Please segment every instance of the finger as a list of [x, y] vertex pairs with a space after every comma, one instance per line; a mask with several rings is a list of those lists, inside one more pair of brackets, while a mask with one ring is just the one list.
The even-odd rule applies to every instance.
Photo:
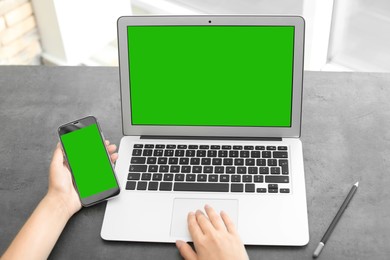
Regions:
[[192, 212], [190, 212], [187, 217], [188, 227], [190, 234], [194, 242], [197, 241], [203, 237], [203, 233], [197, 221], [194, 213]]
[[107, 149], [110, 154], [111, 154], [115, 152], [117, 148], [115, 144], [114, 144], [107, 146]]
[[109, 140], [105, 140], [104, 142], [107, 147], [110, 143], [110, 141]]
[[176, 242], [176, 246], [178, 249], [182, 257], [187, 260], [193, 260], [197, 259], [197, 256], [195, 252], [188, 243], [187, 243], [183, 241], [179, 240], [177, 241]]
[[224, 223], [229, 233], [236, 234], [237, 234], [237, 232], [235, 226], [233, 222], [228, 215], [228, 214], [223, 211], [221, 211], [221, 216]]
[[208, 205], [205, 205], [205, 210], [207, 214], [210, 221], [214, 227], [215, 229], [220, 230], [226, 230], [226, 227], [223, 221], [220, 216], [221, 215], [218, 215], [214, 209]]
[[197, 210], [195, 214], [196, 218], [197, 221], [201, 229], [204, 234], [207, 234], [215, 230], [215, 229], [208, 218], [204, 215], [204, 213], [199, 210]]
[[113, 153], [113, 155], [112, 153], [110, 157], [111, 159], [111, 160], [113, 163], [117, 161], [118, 157], [118, 153]]
[[52, 162], [58, 164], [63, 163], [63, 154], [60, 143], [58, 142], [54, 151], [53, 155]]

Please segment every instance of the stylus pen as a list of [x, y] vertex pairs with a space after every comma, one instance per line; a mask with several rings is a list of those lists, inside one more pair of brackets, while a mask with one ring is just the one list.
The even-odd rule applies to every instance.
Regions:
[[359, 182], [356, 182], [352, 187], [346, 198], [331, 223], [321, 240], [314, 252], [313, 254], [313, 258], [317, 258], [320, 254], [322, 250], [330, 236], [338, 222], [347, 207], [355, 193], [358, 187]]

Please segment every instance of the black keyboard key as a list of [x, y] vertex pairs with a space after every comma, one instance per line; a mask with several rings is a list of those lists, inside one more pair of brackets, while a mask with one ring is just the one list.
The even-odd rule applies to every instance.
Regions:
[[288, 160], [284, 159], [280, 159], [279, 162], [279, 166], [288, 166]]
[[189, 157], [194, 157], [195, 155], [195, 150], [186, 150], [186, 155], [184, 156]]
[[253, 181], [256, 183], [262, 183], [263, 181], [264, 176], [262, 175], [254, 175], [253, 177]]
[[135, 190], [136, 184], [136, 182], [134, 181], [128, 181], [126, 184], [126, 190]]
[[274, 153], [273, 151], [273, 158], [288, 158], [288, 153], [286, 152], [275, 151]]
[[200, 182], [206, 182], [207, 180], [207, 175], [205, 174], [201, 174], [197, 175], [197, 181]]
[[245, 159], [245, 165], [248, 166], [254, 166], [255, 164], [255, 159]]
[[219, 145], [211, 145], [211, 149], [215, 149], [213, 150], [217, 149], [220, 149], [222, 147]]
[[217, 174], [213, 174], [208, 176], [208, 181], [211, 182], [218, 182], [218, 175]]
[[206, 150], [197, 150], [196, 155], [198, 157], [205, 157], [206, 155]]
[[188, 148], [191, 149], [198, 149], [198, 145], [189, 145]]
[[224, 173], [224, 167], [222, 166], [215, 166], [215, 168], [214, 172], [217, 173]]
[[234, 145], [233, 148], [235, 150], [241, 150], [244, 148], [242, 146], [238, 145]]
[[192, 171], [194, 173], [201, 173], [202, 171], [202, 166], [193, 166]]
[[146, 144], [145, 143], [144, 148], [154, 148], [154, 145], [152, 144]]
[[213, 158], [212, 161], [212, 165], [222, 165], [222, 159], [220, 158]]
[[209, 149], [210, 146], [208, 145], [201, 145], [200, 144], [199, 149]]
[[283, 165], [282, 167], [281, 165], [281, 172], [284, 176], [285, 175], [289, 174], [288, 166], [287, 165]]
[[129, 170], [131, 172], [146, 172], [147, 170], [147, 165], [130, 165]]
[[193, 165], [199, 165], [200, 163], [200, 158], [191, 158], [190, 160], [190, 164]]
[[170, 159], [169, 157], [168, 164], [174, 164], [174, 165], [178, 164], [179, 160], [179, 159], [175, 157], [171, 157]]
[[201, 160], [201, 164], [204, 165], [211, 165], [211, 158], [202, 158]]
[[222, 149], [227, 150], [233, 149], [232, 148], [232, 146], [228, 145], [222, 145]]
[[230, 177], [229, 179], [230, 176], [228, 175], [220, 175], [220, 182], [229, 182]]
[[168, 158], [164, 157], [159, 157], [158, 160], [158, 164], [167, 164], [168, 160]]
[[147, 162], [147, 164], [156, 164], [157, 162], [157, 158], [155, 157], [148, 157]]
[[180, 166], [176, 165], [172, 165], [170, 168], [170, 172], [173, 173], [179, 173], [180, 171]]
[[225, 183], [182, 183], [178, 182], [174, 184], [174, 191], [193, 191], [200, 192], [198, 191], [207, 192], [228, 192], [229, 190], [229, 184]]
[[167, 165], [161, 165], [159, 169], [159, 172], [168, 172], [169, 170], [169, 166]]
[[246, 174], [247, 170], [247, 168], [245, 167], [237, 167], [237, 173], [240, 174]]
[[146, 157], [132, 157], [131, 160], [131, 164], [144, 164], [146, 161]]
[[280, 191], [280, 193], [290, 193], [290, 189], [288, 188], [281, 188]]
[[236, 167], [232, 166], [227, 166], [226, 169], [226, 173], [229, 174], [234, 174], [236, 171]]
[[256, 165], [259, 166], [266, 166], [266, 159], [256, 159]]
[[234, 159], [234, 165], [244, 165], [244, 159], [238, 158], [236, 159]]
[[267, 148], [266, 146], [267, 150], [271, 151], [272, 150], [276, 150], [276, 146], [267, 146]]
[[150, 173], [143, 173], [141, 176], [141, 180], [146, 180], [147, 181], [151, 180], [151, 178], [152, 174]]
[[147, 186], [147, 182], [143, 182], [141, 181], [137, 183], [137, 190], [146, 190]]
[[269, 168], [267, 167], [259, 167], [260, 169], [259, 173], [262, 174], [269, 174]]
[[203, 173], [213, 173], [213, 166], [204, 166], [203, 171]]
[[244, 150], [254, 150], [254, 146], [244, 146]]
[[224, 150], [220, 150], [218, 153], [218, 157], [227, 157], [228, 155], [228, 151]]
[[287, 150], [287, 146], [278, 146], [278, 150]]
[[210, 150], [208, 151], [207, 152], [207, 157], [216, 157], [217, 155], [217, 151], [215, 150]]
[[154, 156], [158, 157], [163, 156], [163, 150], [154, 150], [153, 155]]
[[175, 156], [178, 157], [183, 157], [185, 154], [185, 150], [176, 150], [175, 152]]
[[243, 192], [243, 184], [239, 184], [236, 183], [232, 184], [231, 185], [231, 192]]
[[167, 145], [166, 148], [169, 149], [176, 149], [176, 145], [169, 144], [171, 145]]
[[169, 156], [169, 157], [174, 155], [174, 150], [165, 150], [164, 152], [164, 156]]
[[268, 189], [268, 192], [271, 193], [278, 193], [278, 189]]
[[247, 184], [249, 183], [245, 184], [245, 192], [251, 192], [251, 193], [255, 192], [255, 184]]
[[245, 182], [252, 182], [252, 175], [243, 175], [243, 177], [242, 181]]
[[248, 167], [248, 174], [257, 174], [258, 172], [258, 167]]
[[256, 192], [257, 190], [257, 193], [266, 193], [267, 189], [265, 188], [257, 188]]
[[229, 158], [224, 158], [223, 161], [223, 165], [233, 165], [233, 159]]
[[272, 175], [268, 176], [265, 176], [265, 182], [268, 183], [288, 183], [289, 181], [289, 176], [283, 176]]
[[189, 163], [189, 158], [180, 158], [179, 160], [179, 164], [182, 165], [188, 165]]
[[158, 190], [158, 182], [149, 182], [148, 189], [149, 190]]
[[232, 175], [231, 178], [231, 182], [241, 182], [241, 175]]
[[194, 174], [187, 174], [186, 177], [186, 181], [195, 181], [196, 179], [196, 175]]
[[160, 189], [158, 190], [163, 191], [170, 191], [172, 190], [172, 186], [173, 186], [172, 182], [161, 182], [160, 185]]
[[134, 146], [132, 147], [137, 148], [143, 148], [143, 144], [134, 144]]
[[229, 151], [229, 157], [238, 157], [239, 153], [239, 151], [231, 150], [233, 151]]
[[152, 156], [153, 152], [154, 151], [150, 149], [146, 149], [144, 150], [143, 151], [143, 156]]
[[269, 151], [263, 151], [262, 154], [262, 158], [271, 158], [271, 152]]
[[126, 179], [131, 180], [139, 180], [141, 175], [140, 173], [129, 173], [128, 176], [128, 178]]
[[155, 181], [161, 181], [162, 180], [162, 176], [164, 176], [160, 173], [155, 173], [154, 175], [153, 173], [152, 180]]
[[278, 184], [268, 184], [268, 189], [278, 189]]
[[265, 146], [255, 146], [255, 150], [265, 150]]
[[166, 181], [173, 181], [174, 175], [170, 173], [165, 173], [167, 174], [164, 174], [163, 180]]
[[260, 151], [252, 151], [251, 153], [251, 157], [254, 158], [260, 158]]
[[142, 152], [142, 150], [140, 149], [133, 149], [132, 156], [141, 156]]
[[161, 144], [156, 144], [155, 148], [158, 149], [164, 149], [165, 147], [165, 145]]
[[280, 168], [278, 167], [271, 167], [271, 174], [280, 174]]
[[158, 165], [149, 165], [148, 171], [151, 172], [157, 172], [158, 170]]
[[269, 162], [267, 163], [269, 167], [270, 166], [277, 166], [277, 160], [275, 159], [268, 159], [267, 161]]
[[250, 154], [250, 152], [248, 151], [241, 151], [240, 153], [240, 157], [243, 158], [248, 158]]
[[181, 173], [190, 173], [191, 171], [191, 166], [182, 166], [181, 171]]
[[187, 145], [178, 145], [177, 148], [180, 149], [187, 149]]
[[183, 174], [176, 174], [175, 177], [175, 181], [184, 181], [185, 179], [185, 175]]

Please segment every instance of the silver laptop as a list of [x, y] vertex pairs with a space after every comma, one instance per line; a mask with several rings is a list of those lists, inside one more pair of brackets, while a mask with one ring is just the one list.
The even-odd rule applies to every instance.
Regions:
[[191, 241], [186, 222], [188, 212], [203, 208], [206, 203], [218, 211], [225, 210], [235, 223], [243, 242], [249, 245], [280, 245], [301, 246], [308, 243], [309, 237], [302, 147], [300, 139], [301, 125], [304, 36], [304, 20], [300, 17], [250, 16], [171, 16], [149, 17], [121, 17], [118, 21], [118, 33], [123, 134], [119, 148], [119, 157], [115, 168], [122, 190], [118, 197], [108, 201], [101, 232], [102, 239], [109, 240], [159, 242], [174, 242], [178, 239]]

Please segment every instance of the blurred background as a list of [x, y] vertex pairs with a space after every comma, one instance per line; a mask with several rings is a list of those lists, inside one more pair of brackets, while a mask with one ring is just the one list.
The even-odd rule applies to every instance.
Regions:
[[62, 0], [0, 0], [0, 65], [37, 65], [66, 66], [70, 65], [93, 66], [118, 66], [116, 34], [116, 21], [119, 16], [128, 15], [185, 15], [208, 14], [249, 14], [272, 15], [300, 15], [306, 19], [305, 70], [390, 72], [390, 0], [374, 0], [370, 1], [356, 0], [217, 0]]

